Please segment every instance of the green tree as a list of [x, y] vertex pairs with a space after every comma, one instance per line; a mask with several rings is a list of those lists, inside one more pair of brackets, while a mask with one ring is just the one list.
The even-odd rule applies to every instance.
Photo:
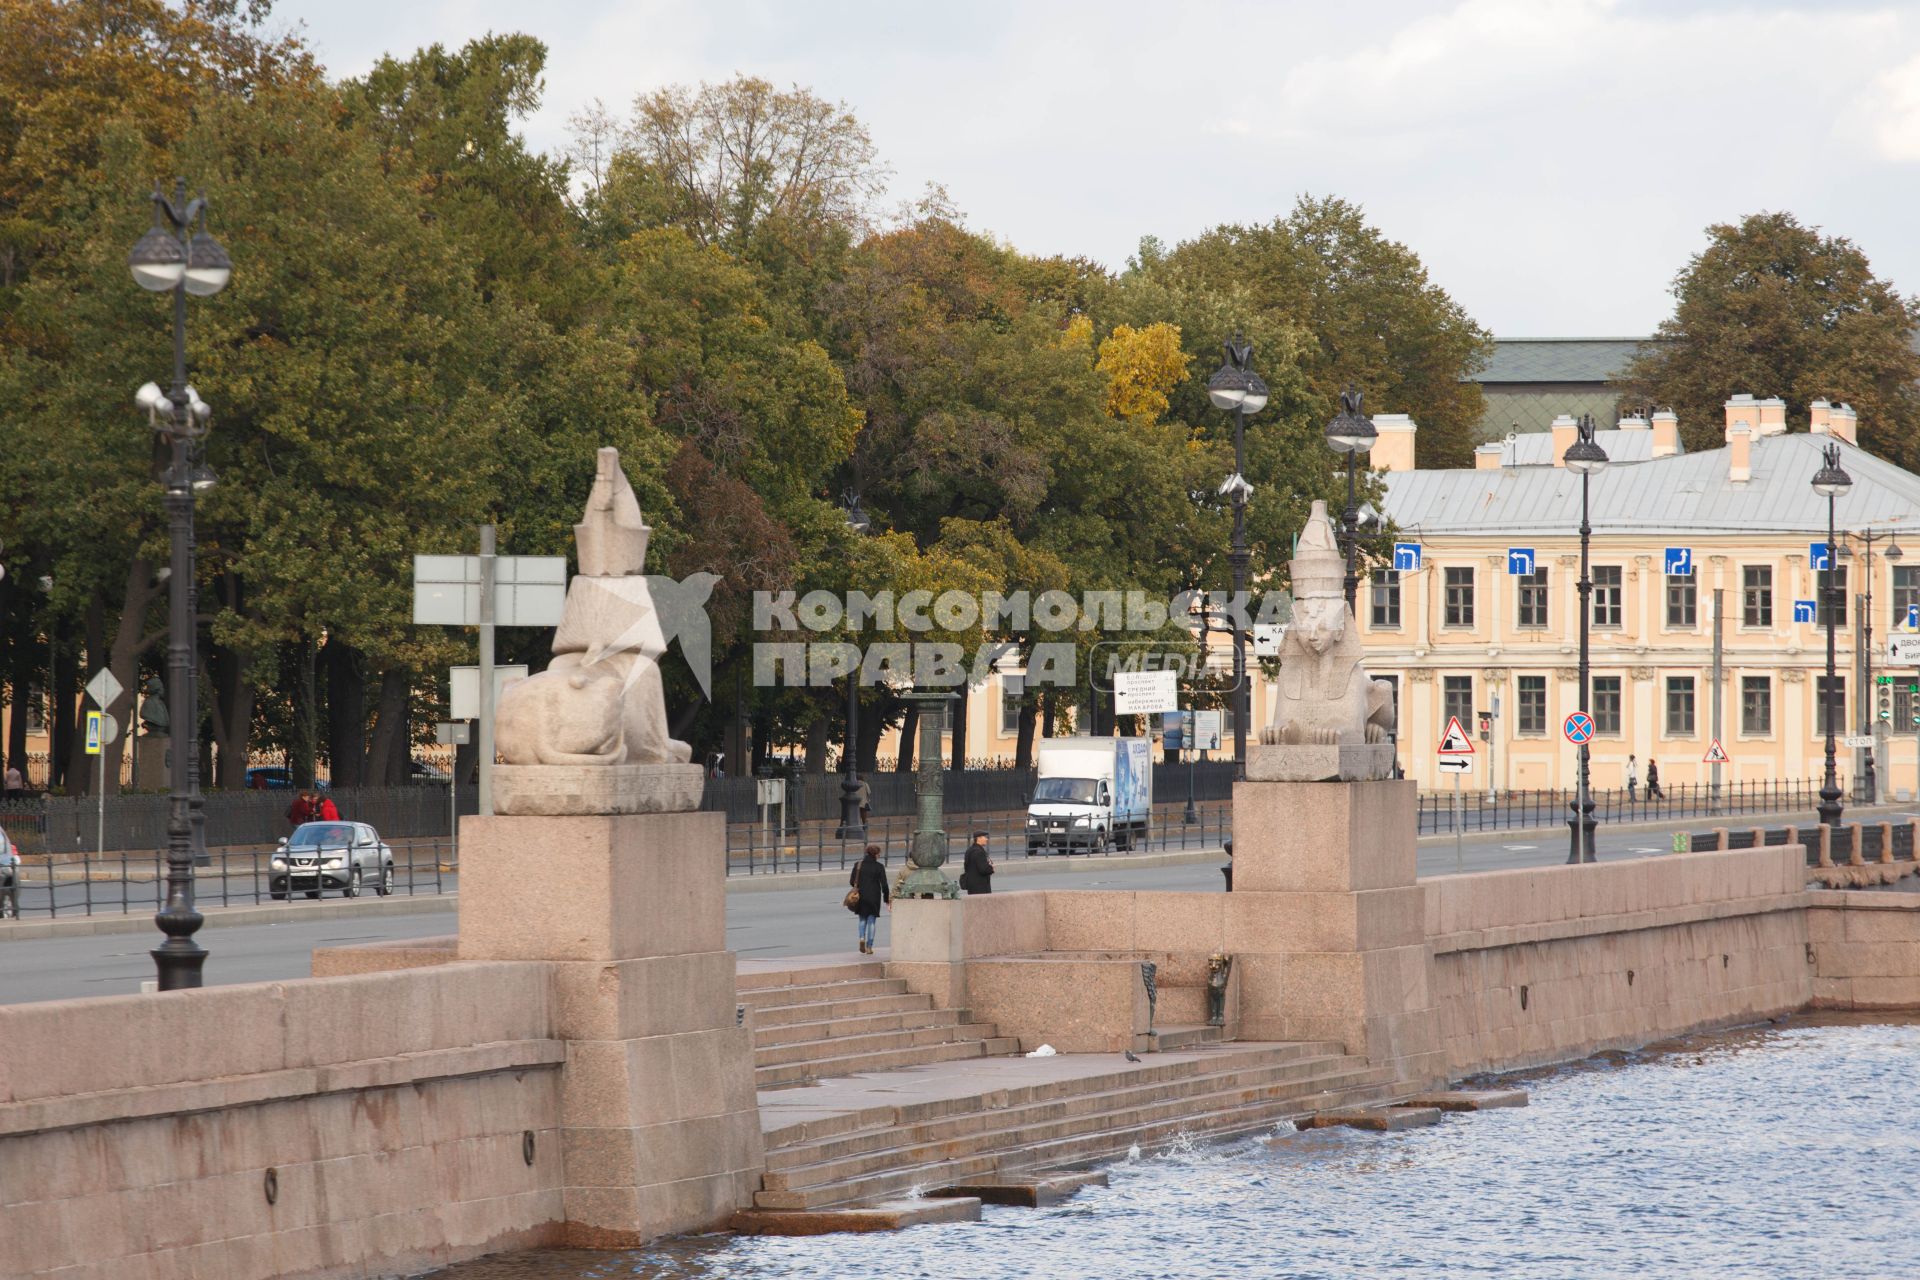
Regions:
[[1717, 448], [1723, 440], [1724, 401], [1738, 392], [1786, 398], [1790, 420], [1804, 422], [1810, 401], [1819, 398], [1851, 402], [1859, 412], [1860, 442], [1870, 451], [1912, 469], [1920, 466], [1920, 352], [1913, 347], [1920, 303], [1874, 275], [1866, 256], [1852, 241], [1803, 225], [1788, 213], [1763, 213], [1708, 228], [1708, 244], [1674, 279], [1675, 312], [1622, 378], [1626, 395], [1675, 409], [1688, 448]]
[[1145, 248], [1134, 270], [1149, 277], [1168, 272], [1221, 291], [1237, 293], [1248, 309], [1291, 325], [1306, 337], [1296, 356], [1322, 422], [1337, 411], [1337, 396], [1345, 386], [1358, 385], [1375, 411], [1410, 413], [1419, 424], [1418, 461], [1423, 468], [1468, 466], [1483, 405], [1479, 385], [1468, 379], [1484, 364], [1491, 338], [1445, 291], [1431, 281], [1416, 253], [1368, 224], [1360, 207], [1337, 198], [1302, 196], [1288, 216], [1260, 226], [1221, 226], [1164, 254], [1157, 244]]

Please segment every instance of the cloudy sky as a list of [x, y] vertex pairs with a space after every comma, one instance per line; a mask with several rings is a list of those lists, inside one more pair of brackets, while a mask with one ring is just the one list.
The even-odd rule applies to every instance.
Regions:
[[1416, 250], [1436, 280], [1498, 335], [1645, 334], [1669, 312], [1668, 285], [1711, 223], [1776, 208], [1858, 242], [1881, 274], [1912, 295], [1920, 282], [1920, 1], [1550, 0], [1144, 3], [1133, 0], [792, 0], [545, 0], [279, 0], [275, 22], [299, 25], [334, 75], [358, 74], [382, 53], [513, 29], [531, 32], [551, 48], [545, 105], [525, 126], [536, 148], [564, 148], [569, 117], [597, 98], [622, 115], [636, 94], [667, 84], [755, 74], [846, 102], [871, 129], [902, 200], [938, 181], [972, 224], [1033, 253], [1086, 254], [1118, 268], [1145, 234], [1175, 242], [1222, 221], [1261, 221], [1285, 212], [1299, 192], [1334, 193], [1363, 204], [1376, 225]]

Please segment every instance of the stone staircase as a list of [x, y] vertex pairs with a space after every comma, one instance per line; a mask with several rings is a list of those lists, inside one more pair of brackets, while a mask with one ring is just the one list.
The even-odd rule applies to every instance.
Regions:
[[934, 1008], [932, 996], [909, 993], [905, 981], [887, 978], [881, 962], [760, 969], [743, 966], [737, 978], [738, 1002], [747, 1006], [754, 1038], [757, 1090], [779, 1089], [852, 1074], [1015, 1053], [1019, 1045], [1011, 1038], [998, 1036], [994, 1025], [970, 1021], [966, 1010]]
[[918, 1070], [761, 1096], [768, 1165], [754, 1207], [772, 1210], [805, 1210], [853, 1204], [1013, 1175], [1120, 1158], [1133, 1146], [1152, 1147], [1184, 1134], [1218, 1136], [1257, 1131], [1315, 1112], [1382, 1102], [1394, 1095], [1393, 1074], [1327, 1043], [1205, 1045], [1153, 1055], [1136, 1065], [1117, 1055], [1064, 1055], [1050, 1059], [983, 1059], [962, 1072]]

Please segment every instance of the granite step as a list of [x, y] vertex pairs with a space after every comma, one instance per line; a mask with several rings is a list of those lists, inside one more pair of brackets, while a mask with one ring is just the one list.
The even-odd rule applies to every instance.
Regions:
[[1151, 1146], [1189, 1135], [1220, 1137], [1265, 1130], [1323, 1108], [1356, 1106], [1387, 1100], [1393, 1089], [1392, 1072], [1343, 1056], [1340, 1065], [1287, 1082], [1249, 1088], [1208, 1090], [1206, 1077], [1193, 1078], [1188, 1088], [1148, 1105], [1092, 1113], [1062, 1128], [1009, 1126], [980, 1134], [970, 1141], [929, 1143], [879, 1150], [850, 1162], [830, 1162], [828, 1167], [770, 1173], [755, 1197], [756, 1207], [798, 1209], [854, 1203], [995, 1176], [1117, 1159], [1135, 1145]]
[[769, 1025], [757, 1024], [754, 1036], [755, 1050], [785, 1045], [855, 1037], [881, 1032], [902, 1032], [931, 1027], [957, 1025], [966, 1019], [965, 1010], [915, 1008], [827, 1018], [821, 1020]]
[[938, 1141], [961, 1141], [983, 1132], [1031, 1129], [1152, 1104], [1164, 1099], [1319, 1081], [1351, 1060], [1337, 1054], [1286, 1058], [1271, 1064], [1244, 1067], [1187, 1078], [1172, 1085], [1158, 1081], [1130, 1081], [1111, 1087], [894, 1124], [874, 1124], [797, 1143], [782, 1144], [777, 1134], [768, 1134], [768, 1171], [779, 1173], [807, 1166]]
[[1009, 1111], [996, 1110], [883, 1133], [876, 1143], [869, 1134], [854, 1135], [792, 1151], [769, 1152], [769, 1165], [761, 1186], [767, 1190], [798, 1190], [883, 1171], [901, 1163], [924, 1163], [929, 1154], [955, 1158], [1068, 1141], [1123, 1125], [1137, 1127], [1242, 1106], [1250, 1106], [1374, 1082], [1363, 1062], [1343, 1058], [1311, 1059], [1269, 1079], [1221, 1079], [1198, 1077], [1186, 1088], [1170, 1091], [1165, 1086], [1143, 1086], [1091, 1095], [1092, 1103], [1068, 1110], [1061, 1100]]
[[895, 995], [884, 995], [813, 1001], [786, 1005], [768, 1005], [753, 1010], [752, 1021], [756, 1029], [844, 1018], [922, 1010], [931, 1008], [931, 998], [925, 995], [907, 992]]
[[833, 961], [815, 965], [785, 966], [769, 962], [741, 961], [736, 970], [736, 990], [741, 991], [788, 986], [829, 984], [844, 981], [885, 977], [885, 961]]
[[907, 994], [908, 990], [905, 980], [872, 977], [820, 984], [770, 986], [738, 990], [737, 1001], [754, 1010], [877, 996], [898, 996]]
[[983, 1040], [993, 1036], [995, 1029], [989, 1024], [955, 1023], [849, 1035], [830, 1040], [795, 1041], [755, 1049], [756, 1067], [769, 1067], [827, 1059], [835, 1059], [886, 1053], [897, 1050], [965, 1040]]
[[1201, 1054], [1162, 1058], [1149, 1054], [1138, 1064], [1126, 1064], [1115, 1054], [1112, 1059], [1117, 1070], [1103, 1074], [1054, 1079], [996, 1089], [987, 1094], [924, 1098], [784, 1123], [771, 1123], [764, 1135], [769, 1149], [789, 1147], [858, 1130], [884, 1129], [995, 1108], [1006, 1109], [1054, 1099], [1082, 1097], [1116, 1089], [1167, 1083], [1204, 1075], [1220, 1075], [1251, 1069], [1255, 1070], [1309, 1057], [1340, 1057], [1345, 1050], [1337, 1041], [1267, 1042], [1251, 1046], [1224, 1045]]
[[1140, 1042], [1145, 1042], [1154, 1051], [1169, 1051], [1189, 1048], [1199, 1045], [1225, 1042], [1224, 1028], [1207, 1024], [1189, 1025], [1174, 1025], [1157, 1028], [1151, 1036], [1136, 1036], [1136, 1048], [1140, 1047]]
[[986, 1038], [958, 1040], [875, 1053], [858, 1054], [755, 1067], [755, 1087], [761, 1091], [809, 1084], [822, 1079], [1014, 1053], [1018, 1048], [1017, 1038], [990, 1036]]

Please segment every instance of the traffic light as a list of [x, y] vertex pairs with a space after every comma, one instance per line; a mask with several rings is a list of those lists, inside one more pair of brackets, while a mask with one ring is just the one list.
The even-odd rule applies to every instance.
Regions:
[[1877, 717], [1880, 721], [1890, 723], [1893, 717], [1893, 688], [1890, 683], [1876, 687]]

